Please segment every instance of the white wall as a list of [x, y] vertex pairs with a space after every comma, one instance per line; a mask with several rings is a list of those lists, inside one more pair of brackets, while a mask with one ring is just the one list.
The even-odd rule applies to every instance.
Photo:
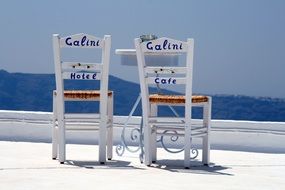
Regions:
[[[285, 153], [285, 122], [263, 122], [245, 121], [223, 120], [212, 120], [212, 127], [211, 140], [212, 148], [217, 149], [224, 149], [249, 151], [266, 152]], [[51, 142], [51, 125], [52, 114], [49, 112], [38, 112], [16, 111], [12, 111], [0, 110], [0, 140], [5, 141], [20, 141], [43, 142]], [[97, 132], [68, 132], [67, 139], [68, 143], [93, 144], [97, 143]], [[127, 118], [126, 116], [115, 116], [114, 119], [115, 128], [114, 135], [114, 140], [115, 144], [119, 144], [123, 124]], [[140, 122], [140, 117], [135, 117], [130, 120], [130, 124], [127, 133], [126, 137], [128, 144], [137, 144], [130, 141], [130, 130], [135, 126], [139, 126]], [[200, 139], [194, 139], [194, 144], [199, 147], [200, 145]]]

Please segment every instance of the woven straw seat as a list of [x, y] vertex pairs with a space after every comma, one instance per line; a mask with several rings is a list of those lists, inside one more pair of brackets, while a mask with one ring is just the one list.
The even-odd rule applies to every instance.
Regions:
[[[70, 90], [68, 91], [64, 91], [64, 96], [65, 98], [76, 99], [95, 99], [100, 97], [100, 91], [98, 90]], [[113, 91], [108, 91], [108, 96], [112, 96], [113, 95]]]
[[[151, 94], [149, 97], [150, 104], [151, 103], [169, 103], [176, 104], [185, 103], [185, 96], [183, 95], [167, 95], [155, 94]], [[208, 97], [206, 96], [199, 95], [196, 95], [192, 96], [192, 103], [203, 103], [208, 102]]]

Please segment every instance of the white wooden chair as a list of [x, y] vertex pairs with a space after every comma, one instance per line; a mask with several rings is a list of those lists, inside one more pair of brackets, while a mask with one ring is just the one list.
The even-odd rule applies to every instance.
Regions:
[[[52, 158], [54, 159], [58, 158], [59, 162], [63, 164], [66, 159], [66, 131], [80, 131], [99, 130], [99, 162], [103, 165], [106, 161], [106, 144], [107, 146], [107, 156], [110, 161], [112, 157], [113, 134], [113, 92], [108, 90], [109, 65], [111, 42], [111, 36], [107, 35], [102, 39], [86, 34], [81, 33], [61, 38], [58, 34], [53, 34], [53, 45], [56, 81], [56, 89], [53, 94], [53, 113], [54, 117], [53, 122], [52, 145]], [[63, 48], [90, 48], [101, 49], [102, 51], [101, 63], [62, 62], [61, 49]], [[65, 113], [65, 101], [99, 101], [99, 113]], [[64, 85], [66, 80], [100, 80], [100, 89], [82, 90], [71, 90], [65, 89]]]
[[[192, 93], [193, 57], [194, 39], [189, 39], [185, 42], [167, 38], [161, 38], [149, 41], [143, 41], [139, 38], [135, 39], [135, 43], [139, 73], [142, 103], [144, 139], [145, 157], [144, 161], [147, 166], [151, 165], [151, 163], [156, 161], [157, 135], [180, 136], [184, 137], [184, 168], [190, 168], [191, 148], [191, 140], [195, 137], [202, 137], [203, 141], [203, 152], [202, 161], [206, 166], [210, 161], [210, 132], [211, 110], [211, 97], [205, 96], [193, 96]], [[186, 62], [185, 66], [165, 66], [161, 65], [157, 66], [148, 66], [145, 60], [145, 55], [158, 55], [162, 56], [177, 55], [184, 55], [186, 54]], [[148, 88], [152, 85], [164, 85], [167, 87], [172, 87], [176, 85], [185, 85], [185, 94], [180, 95], [150, 94]], [[185, 115], [182, 117], [158, 117], [157, 112], [158, 106], [162, 105], [179, 106], [185, 106]], [[200, 126], [194, 126], [191, 117], [191, 110], [192, 106], [203, 106], [203, 121]], [[176, 131], [174, 132], [169, 134], [169, 131]]]

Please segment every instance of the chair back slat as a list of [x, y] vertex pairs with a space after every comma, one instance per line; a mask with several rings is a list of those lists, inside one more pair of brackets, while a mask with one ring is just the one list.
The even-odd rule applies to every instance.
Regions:
[[62, 70], [64, 71], [68, 71], [73, 70], [73, 71], [77, 70], [82, 71], [96, 71], [101, 72], [102, 68], [102, 63], [92, 63], [76, 62], [63, 62], [62, 65]]
[[180, 74], [186, 74], [186, 67], [164, 67], [160, 66], [162, 67], [147, 67], [145, 68], [145, 72], [148, 74], [173, 74], [171, 75]]

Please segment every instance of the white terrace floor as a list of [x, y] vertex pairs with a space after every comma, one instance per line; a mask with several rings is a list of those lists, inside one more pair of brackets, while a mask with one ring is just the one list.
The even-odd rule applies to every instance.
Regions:
[[202, 166], [199, 160], [193, 162], [194, 166], [189, 170], [183, 169], [182, 155], [167, 154], [161, 149], [158, 153], [160, 161], [152, 167], [147, 167], [140, 163], [136, 155], [126, 155], [122, 157], [115, 155], [113, 160], [105, 165], [99, 165], [97, 161], [97, 153], [98, 147], [94, 145], [67, 145], [67, 164], [61, 165], [55, 160], [51, 160], [51, 145], [47, 143], [37, 143], [15, 142], [0, 141], [0, 190], [6, 190], [17, 189], [38, 190], [67, 189], [65, 190], [79, 189], [83, 190], [90, 189], [97, 189], [107, 190], [109, 189], [124, 190], [131, 189], [142, 190], [154, 189], [152, 190], [166, 189], [170, 190], [179, 189], [254, 189], [258, 190], [265, 189], [285, 189], [285, 154], [273, 154], [231, 151], [211, 150], [211, 159], [212, 163], [210, 167]]

